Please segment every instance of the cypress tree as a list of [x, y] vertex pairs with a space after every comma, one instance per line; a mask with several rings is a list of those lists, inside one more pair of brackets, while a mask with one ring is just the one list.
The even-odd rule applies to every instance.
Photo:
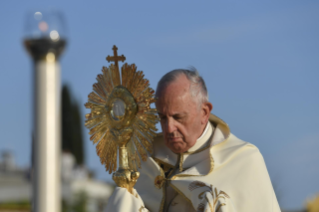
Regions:
[[82, 121], [81, 117], [80, 106], [77, 102], [75, 100], [72, 106], [73, 110], [72, 109], [73, 117], [73, 137], [72, 142], [73, 140], [74, 154], [77, 161], [77, 164], [84, 164], [84, 149], [83, 145], [82, 128]]
[[84, 164], [85, 161], [84, 156], [83, 139], [81, 113], [79, 105], [72, 97], [69, 87], [65, 84], [62, 89], [62, 146], [62, 150], [71, 152], [74, 156], [76, 160], [76, 164], [79, 165]]

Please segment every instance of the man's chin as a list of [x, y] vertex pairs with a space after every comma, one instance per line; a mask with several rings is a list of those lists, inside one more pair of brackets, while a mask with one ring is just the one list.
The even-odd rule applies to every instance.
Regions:
[[171, 149], [172, 152], [176, 154], [179, 154], [184, 152], [186, 151], [181, 150], [177, 150], [173, 149], [175, 150]]
[[186, 148], [184, 148], [179, 145], [170, 145], [169, 148], [171, 151], [177, 154], [182, 153], [186, 151], [188, 151], [184, 149]]

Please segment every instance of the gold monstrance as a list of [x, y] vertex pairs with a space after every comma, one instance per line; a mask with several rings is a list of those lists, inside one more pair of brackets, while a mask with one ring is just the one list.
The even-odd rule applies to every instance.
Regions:
[[[116, 171], [113, 175], [113, 179], [118, 186], [126, 188], [132, 193], [135, 184], [139, 176], [139, 172], [137, 172], [137, 168], [141, 166], [140, 158], [144, 161], [146, 161], [148, 153], [152, 153], [152, 142], [157, 130], [155, 126], [158, 120], [156, 109], [150, 108], [151, 103], [155, 102], [154, 95], [154, 90], [149, 87], [149, 81], [145, 79], [142, 71], [136, 71], [137, 67], [133, 64], [129, 65], [126, 62], [121, 68], [121, 77], [119, 69], [118, 61], [126, 61], [124, 55], [120, 56], [117, 55], [117, 46], [113, 46], [114, 55], [106, 58], [108, 62], [112, 61], [116, 62], [108, 67], [102, 67], [102, 73], [97, 76], [97, 82], [93, 86], [93, 92], [90, 93], [85, 107], [91, 109], [91, 113], [86, 115], [85, 126], [90, 129], [90, 139], [95, 145], [97, 142], [96, 149], [101, 162], [109, 173]], [[119, 168], [116, 172], [117, 166], [117, 147], [119, 147]]]

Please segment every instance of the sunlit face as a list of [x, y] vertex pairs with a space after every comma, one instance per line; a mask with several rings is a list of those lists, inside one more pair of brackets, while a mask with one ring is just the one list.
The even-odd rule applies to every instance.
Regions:
[[211, 103], [204, 103], [199, 107], [197, 100], [192, 97], [189, 91], [190, 83], [185, 75], [180, 75], [178, 79], [168, 85], [160, 91], [158, 91], [158, 98], [156, 105], [161, 121], [161, 125], [166, 146], [175, 153], [181, 153], [185, 152], [195, 144], [197, 139], [203, 132], [207, 123], [212, 106]]

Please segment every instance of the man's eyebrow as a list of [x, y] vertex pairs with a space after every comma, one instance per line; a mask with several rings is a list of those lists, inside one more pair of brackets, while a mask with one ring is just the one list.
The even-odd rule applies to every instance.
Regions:
[[[170, 115], [173, 116], [183, 116], [188, 114], [185, 112], [180, 112], [182, 113], [177, 113]], [[160, 116], [164, 116], [162, 113], [158, 112], [159, 117]]]
[[182, 113], [178, 113], [171, 115], [174, 116], [184, 116], [188, 113], [183, 112]]

